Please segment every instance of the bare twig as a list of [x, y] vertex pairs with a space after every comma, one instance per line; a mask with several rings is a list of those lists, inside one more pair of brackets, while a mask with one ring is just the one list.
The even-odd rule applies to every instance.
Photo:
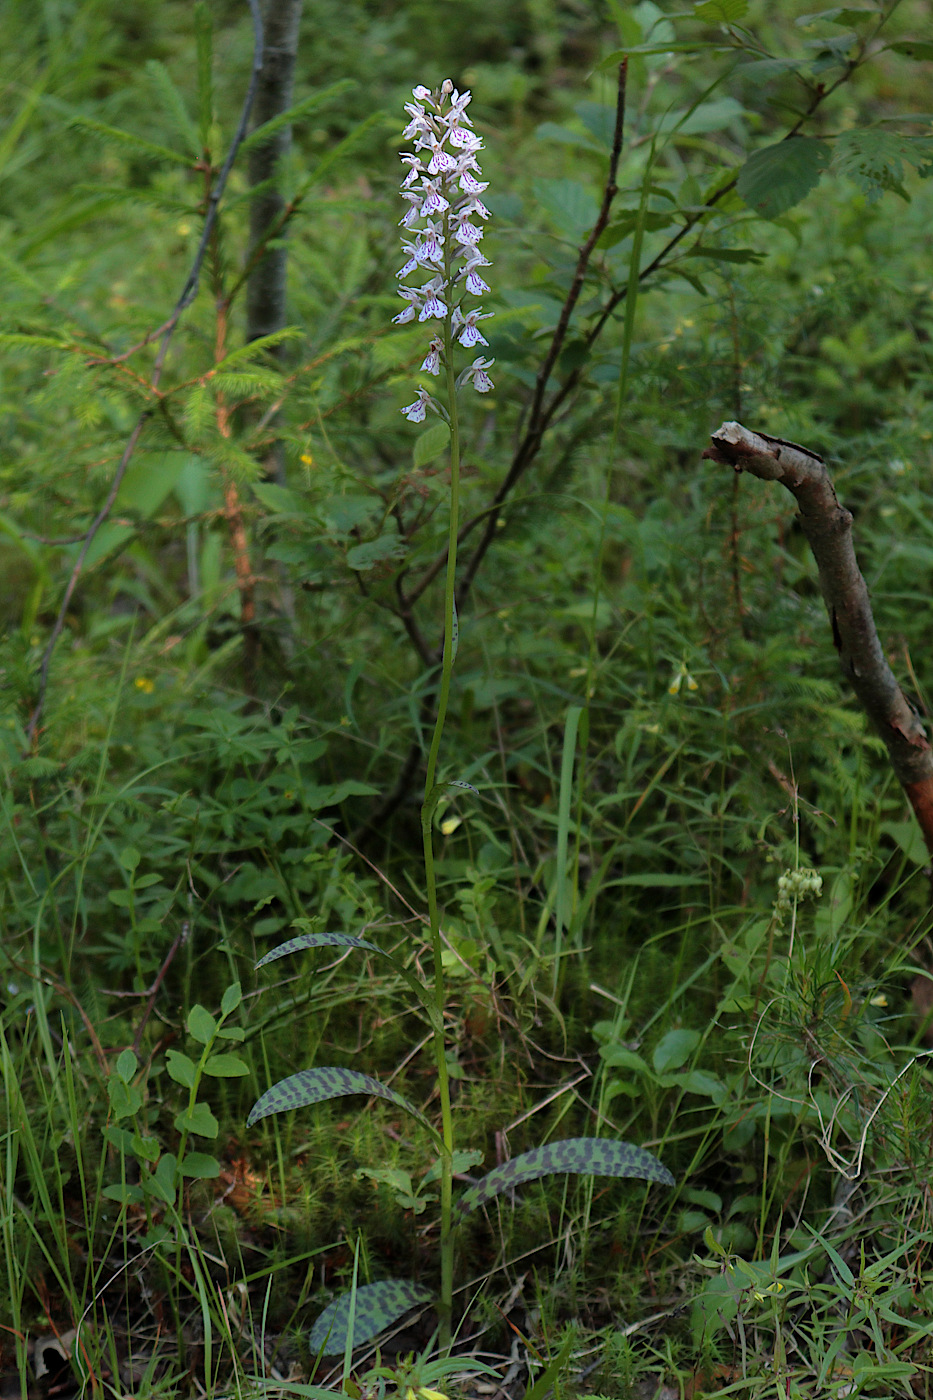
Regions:
[[[563, 347], [572, 316], [582, 291], [590, 261], [598, 241], [608, 224], [612, 205], [618, 192], [616, 180], [623, 141], [628, 62], [627, 56], [619, 66], [615, 123], [613, 139], [601, 206], [594, 226], [580, 250], [574, 276], [555, 328], [547, 353], [538, 372], [524, 436], [505, 479], [485, 512], [486, 520], [481, 536], [464, 569], [457, 591], [457, 606], [462, 607], [482, 560], [496, 535], [501, 506], [515, 484], [537, 454], [545, 431], [560, 403], [566, 395], [558, 392], [546, 408], [545, 401], [549, 379]], [[576, 383], [580, 376], [578, 371], [570, 376]]]
[[800, 523], [817, 563], [820, 585], [841, 667], [866, 714], [885, 743], [895, 773], [909, 799], [929, 849], [933, 855], [933, 752], [920, 718], [895, 679], [878, 638], [865, 581], [859, 569], [852, 541], [852, 515], [839, 503], [830, 475], [821, 457], [793, 443], [750, 430], [735, 422], [724, 423], [713, 435], [703, 457], [766, 480], [777, 481], [793, 494], [798, 506]]

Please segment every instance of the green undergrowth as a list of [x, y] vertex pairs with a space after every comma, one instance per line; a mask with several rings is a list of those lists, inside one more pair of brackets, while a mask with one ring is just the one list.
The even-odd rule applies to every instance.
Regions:
[[[197, 110], [188, 7], [141, 5], [132, 24], [96, 0], [75, 7], [14, 5], [0, 18], [7, 113], [0, 260], [7, 281], [0, 352], [0, 1068], [0, 1380], [34, 1393], [39, 1340], [59, 1337], [76, 1390], [87, 1395], [282, 1397], [313, 1385], [356, 1396], [492, 1393], [428, 1356], [435, 1320], [424, 1307], [383, 1350], [318, 1364], [308, 1328], [340, 1294], [393, 1278], [438, 1291], [437, 1066], [417, 981], [432, 975], [421, 842], [421, 770], [405, 769], [413, 740], [427, 750], [433, 719], [427, 662], [441, 633], [441, 581], [426, 581], [406, 625], [397, 597], [442, 551], [449, 477], [437, 440], [419, 439], [397, 413], [424, 347], [409, 329], [394, 329], [395, 115], [439, 44], [462, 56], [486, 142], [496, 248], [496, 394], [464, 415], [463, 518], [485, 509], [521, 433], [533, 380], [604, 175], [614, 75], [589, 70], [621, 42], [642, 46], [665, 18], [654, 6], [525, 6], [506, 55], [481, 6], [444, 25], [432, 8], [309, 5], [306, 21], [335, 35], [327, 73], [315, 47], [299, 93], [354, 78], [296, 127], [295, 173], [354, 136], [289, 235], [295, 336], [284, 363], [242, 361], [220, 389], [233, 403], [233, 447], [215, 429], [213, 296], [201, 295], [178, 331], [165, 409], [129, 472], [65, 615], [36, 736], [26, 735], [47, 644], [87, 520], [100, 505], [141, 401], [118, 356], [165, 318], [191, 261], [202, 189], [192, 165], [92, 136], [88, 121], [129, 128], [164, 147], [185, 135], [171, 89]], [[454, 1354], [494, 1364], [510, 1396], [806, 1395], [928, 1396], [931, 1242], [929, 857], [884, 753], [840, 678], [813, 562], [785, 491], [700, 460], [711, 430], [731, 418], [822, 453], [848, 509], [884, 652], [923, 714], [933, 691], [931, 651], [930, 180], [902, 171], [911, 201], [834, 167], [805, 201], [768, 220], [734, 197], [716, 228], [716, 257], [700, 249], [644, 284], [627, 331], [619, 306], [530, 472], [503, 506], [495, 539], [462, 610], [441, 771], [447, 785], [431, 816], [448, 994], [443, 1023], [458, 1149], [455, 1194], [539, 1144], [586, 1137], [640, 1146], [674, 1176], [674, 1186], [568, 1174], [525, 1181], [464, 1217], [457, 1238]], [[664, 209], [778, 137], [798, 95], [790, 69], [766, 103], [747, 72], [720, 74], [715, 48], [633, 55], [619, 196], [631, 219], [646, 189], [645, 262], [662, 246]], [[822, 138], [923, 105], [920, 61], [893, 49], [858, 74], [814, 125]], [[341, 1098], [246, 1125], [252, 1104], [277, 1080], [319, 1065], [373, 1074], [426, 1116], [425, 1124], [383, 1099]], [[250, 57], [244, 16], [212, 6], [219, 82], [206, 135], [216, 164]], [[257, 582], [256, 653], [249, 668], [222, 493], [238, 488]], [[246, 179], [240, 172], [206, 278], [215, 295], [246, 246]], [[829, 44], [843, 12], [804, 27], [753, 3], [746, 19], [771, 46]], [[625, 229], [601, 254], [579, 316], [586, 327], [608, 285], [624, 284], [633, 241]], [[254, 424], [283, 395], [284, 484], [265, 479]], [[645, 162], [669, 109], [722, 100], [684, 139]], [[327, 932], [377, 945], [316, 947], [256, 970], [284, 939]], [[716, 0], [698, 19], [722, 42], [740, 0]], [[554, 381], [589, 356], [582, 331], [565, 346]], [[923, 12], [905, 3], [897, 21], [912, 43]]]

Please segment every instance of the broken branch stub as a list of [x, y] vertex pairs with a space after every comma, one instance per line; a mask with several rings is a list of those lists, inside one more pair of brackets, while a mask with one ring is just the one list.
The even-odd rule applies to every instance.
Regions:
[[839, 502], [826, 465], [820, 456], [794, 443], [749, 430], [737, 422], [725, 422], [711, 437], [711, 444], [702, 457], [747, 472], [763, 480], [777, 481], [792, 493], [799, 508], [799, 520], [817, 564], [821, 591], [829, 617], [841, 668], [868, 717], [886, 744], [893, 768], [913, 808], [928, 848], [933, 855], [933, 751], [917, 712], [902, 691], [887, 662], [876, 631], [867, 588], [857, 563], [852, 540], [852, 516]]

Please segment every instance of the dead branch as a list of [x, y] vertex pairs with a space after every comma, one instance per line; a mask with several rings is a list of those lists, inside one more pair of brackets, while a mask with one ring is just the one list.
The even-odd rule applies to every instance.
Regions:
[[753, 432], [736, 422], [726, 422], [713, 435], [703, 457], [766, 480], [777, 481], [792, 493], [798, 505], [800, 522], [816, 561], [821, 589], [841, 667], [870, 721], [885, 742], [895, 774], [904, 789], [920, 825], [928, 849], [933, 855], [933, 751], [919, 716], [899, 686], [883, 652], [874, 623], [867, 586], [858, 566], [852, 539], [852, 515], [840, 504], [823, 458], [807, 449], [767, 434]]

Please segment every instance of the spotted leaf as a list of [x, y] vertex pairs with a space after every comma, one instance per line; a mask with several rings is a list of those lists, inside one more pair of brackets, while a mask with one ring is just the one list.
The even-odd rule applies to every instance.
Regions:
[[492, 1198], [523, 1183], [549, 1175], [561, 1173], [639, 1178], [668, 1185], [674, 1185], [674, 1178], [659, 1160], [645, 1150], [632, 1145], [596, 1138], [584, 1138], [558, 1141], [530, 1150], [491, 1172], [464, 1193], [458, 1204], [459, 1211], [465, 1215]]
[[271, 950], [256, 963], [257, 969], [280, 958], [305, 949], [327, 946], [342, 946], [367, 950], [380, 956], [392, 964], [396, 972], [405, 982], [421, 1002], [432, 1024], [439, 1029], [441, 1025], [440, 1014], [427, 988], [406, 968], [399, 965], [392, 956], [375, 944], [355, 936], [336, 932], [320, 932], [297, 935]]
[[317, 1318], [309, 1334], [308, 1341], [311, 1352], [316, 1354], [323, 1350], [324, 1355], [342, 1354], [345, 1350], [352, 1308], [353, 1315], [352, 1347], [356, 1348], [385, 1330], [415, 1306], [430, 1301], [431, 1295], [427, 1289], [405, 1280], [384, 1280], [356, 1288], [355, 1293], [344, 1294], [327, 1307]]
[[374, 1078], [359, 1071], [337, 1067], [320, 1067], [301, 1071], [279, 1081], [264, 1092], [254, 1105], [247, 1120], [248, 1127], [270, 1115], [312, 1105], [343, 1096], [360, 1094], [382, 1098], [398, 1106], [425, 1126], [435, 1140], [441, 1142], [435, 1129], [418, 1109], [394, 1090]]
[[290, 939], [274, 948], [260, 959], [256, 964], [257, 969], [273, 961], [297, 951], [315, 947], [335, 945], [366, 949], [382, 956], [382, 950], [375, 944], [354, 936], [336, 932], [305, 933]]

